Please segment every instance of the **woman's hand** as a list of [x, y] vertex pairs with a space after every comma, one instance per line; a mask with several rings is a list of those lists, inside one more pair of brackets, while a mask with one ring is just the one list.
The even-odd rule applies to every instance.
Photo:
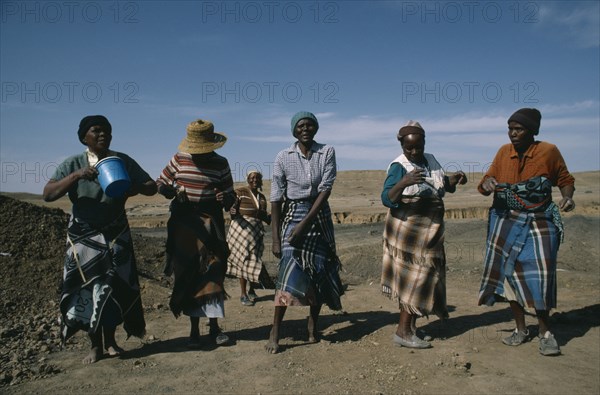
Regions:
[[564, 197], [560, 200], [559, 204], [559, 208], [564, 211], [567, 212], [571, 211], [575, 208], [575, 204], [574, 200], [570, 197]]
[[88, 167], [77, 170], [58, 181], [52, 179], [45, 185], [43, 193], [43, 199], [48, 202], [54, 201], [65, 195], [72, 186], [78, 183], [80, 179], [92, 180], [96, 178], [98, 174], [98, 172], [95, 167], [88, 166]]
[[223, 203], [224, 201], [224, 196], [225, 196], [224, 192], [220, 191], [218, 188], [214, 188], [215, 197], [217, 201]]
[[423, 183], [425, 179], [425, 174], [423, 170], [421, 169], [415, 169], [410, 172], [406, 173], [403, 178], [399, 181], [403, 186], [404, 188], [413, 185]]
[[275, 257], [279, 259], [280, 257], [281, 259], [281, 242], [278, 240], [273, 239], [272, 248], [272, 252]]
[[493, 177], [489, 177], [485, 179], [481, 185], [481, 188], [488, 194], [495, 191], [495, 189], [498, 184], [497, 180]]
[[300, 221], [292, 230], [292, 231], [289, 237], [288, 236], [288, 241], [292, 246], [296, 247], [300, 247], [308, 230], [305, 221]]
[[283, 203], [282, 201], [275, 201], [271, 203], [271, 212], [272, 220], [271, 224], [272, 232], [272, 252], [275, 257], [281, 258], [281, 241], [280, 230], [281, 232], [280, 224], [280, 220], [282, 211]]
[[453, 185], [457, 185], [458, 184], [463, 185], [467, 183], [467, 178], [466, 174], [462, 171], [458, 171], [452, 175], [453, 181]]
[[258, 218], [267, 224], [270, 224], [271, 222], [271, 215], [266, 212], [267, 211], [260, 210], [258, 213]]
[[172, 186], [164, 184], [161, 184], [158, 189], [159, 194], [163, 195], [164, 197], [168, 199], [172, 199], [176, 196], [177, 192], [176, 188]]
[[235, 203], [237, 197], [235, 194], [222, 192], [218, 188], [214, 188], [215, 198], [218, 202], [220, 202], [223, 207], [225, 211], [229, 211], [234, 203]]
[[92, 180], [96, 178], [98, 174], [97, 168], [90, 166], [80, 169], [73, 173], [74, 177], [78, 179], [81, 179]]
[[239, 207], [241, 202], [240, 198], [236, 195], [235, 202], [231, 207], [229, 211], [230, 215], [233, 217], [237, 216], [239, 213]]

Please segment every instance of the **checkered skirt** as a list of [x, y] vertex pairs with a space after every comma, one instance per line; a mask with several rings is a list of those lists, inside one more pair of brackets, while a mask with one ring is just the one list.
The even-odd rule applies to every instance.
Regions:
[[557, 294], [556, 273], [557, 257], [560, 240], [560, 232], [554, 221], [552, 210], [544, 212], [533, 212], [510, 210], [504, 210], [491, 208], [489, 214], [487, 245], [484, 267], [479, 297], [479, 304], [491, 305], [497, 300], [504, 300], [507, 296], [505, 289], [506, 283], [513, 290], [518, 303], [539, 310], [549, 310], [556, 307]]
[[230, 224], [227, 236], [227, 240], [230, 250], [230, 254], [228, 259], [227, 274], [239, 278], [243, 278], [255, 283], [259, 282], [259, 278], [263, 264], [262, 259], [264, 248], [264, 235], [265, 231], [262, 221], [257, 218], [239, 215], [233, 219]]
[[445, 273], [446, 269], [446, 263], [444, 247], [444, 224], [443, 220], [444, 210], [443, 202], [438, 199], [405, 198], [398, 208], [390, 209], [386, 217], [383, 237], [382, 290], [385, 295], [393, 299], [398, 300], [400, 309], [421, 316], [427, 316], [430, 312], [442, 318], [447, 318]]
[[314, 294], [314, 304], [327, 304], [331, 310], [342, 310], [340, 297], [344, 292], [339, 273], [341, 263], [336, 253], [334, 230], [329, 205], [325, 203], [302, 240], [298, 245], [291, 245], [288, 239], [295, 226], [305, 218], [312, 206], [312, 202], [306, 201], [288, 201], [286, 212], [282, 224], [282, 256], [280, 261], [277, 282], [277, 290], [290, 293], [293, 297], [301, 299]]

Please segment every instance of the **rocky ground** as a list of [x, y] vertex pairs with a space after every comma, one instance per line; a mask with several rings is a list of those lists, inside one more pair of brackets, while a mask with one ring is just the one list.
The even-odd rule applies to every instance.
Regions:
[[[342, 314], [324, 308], [320, 325], [323, 341], [312, 345], [306, 344], [306, 308], [289, 309], [283, 327], [282, 352], [276, 355], [267, 354], [263, 349], [272, 319], [272, 291], [260, 290], [257, 305], [249, 307], [240, 306], [237, 280], [228, 278], [226, 285], [231, 298], [226, 302], [226, 317], [220, 324], [232, 339], [232, 346], [215, 348], [207, 344], [197, 351], [186, 348], [189, 325], [185, 318], [175, 319], [167, 308], [172, 279], [163, 276], [165, 228], [133, 228], [148, 333], [144, 339], [125, 339], [121, 328], [117, 333], [119, 342], [127, 352], [120, 358], [107, 358], [89, 367], [80, 364], [89, 347], [87, 337], [79, 332], [61, 350], [59, 341], [58, 300], [67, 217], [62, 210], [42, 207], [0, 195], [0, 393], [161, 392], [188, 393], [407, 393], [599, 393], [600, 362], [599, 217], [594, 215], [565, 217], [567, 237], [559, 253], [559, 305], [551, 317], [564, 355], [557, 358], [544, 358], [537, 353], [537, 340], [515, 348], [504, 347], [499, 340], [514, 328], [508, 308], [501, 304], [488, 308], [476, 306], [476, 296], [481, 269], [485, 232], [485, 220], [448, 220], [446, 238], [448, 261], [448, 298], [452, 316], [444, 326], [434, 317], [419, 322], [420, 326], [434, 337], [432, 350], [416, 351], [393, 346], [391, 339], [398, 316], [396, 307], [379, 293], [382, 223], [336, 224], [338, 253], [344, 265], [342, 277], [347, 287]], [[266, 253], [266, 265], [271, 274], [275, 273], [275, 261]], [[527, 323], [535, 334], [535, 317], [527, 316]]]

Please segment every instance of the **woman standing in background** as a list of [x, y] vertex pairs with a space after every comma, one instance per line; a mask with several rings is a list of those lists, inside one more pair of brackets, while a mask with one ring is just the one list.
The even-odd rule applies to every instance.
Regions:
[[[250, 171], [247, 176], [247, 186], [236, 189], [237, 203], [229, 210], [232, 218], [228, 231], [227, 239], [230, 250], [227, 274], [239, 278], [241, 292], [240, 301], [242, 305], [249, 306], [253, 305], [257, 296], [254, 289], [254, 283], [264, 288], [274, 288], [274, 284], [268, 274], [262, 260], [264, 249], [264, 229], [263, 222], [270, 225], [271, 217], [267, 212], [267, 202], [265, 197], [260, 191], [262, 187], [262, 174], [257, 171]], [[248, 282], [250, 284], [248, 292], [246, 289]]]

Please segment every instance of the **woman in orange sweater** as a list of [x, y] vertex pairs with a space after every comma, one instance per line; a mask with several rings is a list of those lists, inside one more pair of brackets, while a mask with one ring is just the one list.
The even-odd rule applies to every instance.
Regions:
[[[556, 269], [558, 248], [563, 236], [563, 228], [559, 210], [570, 211], [574, 209], [574, 178], [569, 172], [561, 153], [554, 144], [534, 140], [539, 132], [541, 114], [537, 109], [524, 108], [515, 112], [508, 120], [508, 136], [511, 142], [501, 147], [478, 187], [479, 192], [486, 196], [494, 193], [493, 205], [490, 209], [485, 264], [479, 296], [479, 304], [491, 305], [498, 300], [508, 300], [516, 322], [516, 328], [509, 337], [503, 339], [503, 343], [510, 346], [517, 346], [531, 339], [525, 320], [525, 307], [535, 309], [539, 325], [539, 350], [542, 355], [560, 355], [559, 345], [550, 330], [548, 318], [550, 309], [556, 307]], [[552, 199], [552, 186], [558, 186], [562, 197], [557, 206]]]

